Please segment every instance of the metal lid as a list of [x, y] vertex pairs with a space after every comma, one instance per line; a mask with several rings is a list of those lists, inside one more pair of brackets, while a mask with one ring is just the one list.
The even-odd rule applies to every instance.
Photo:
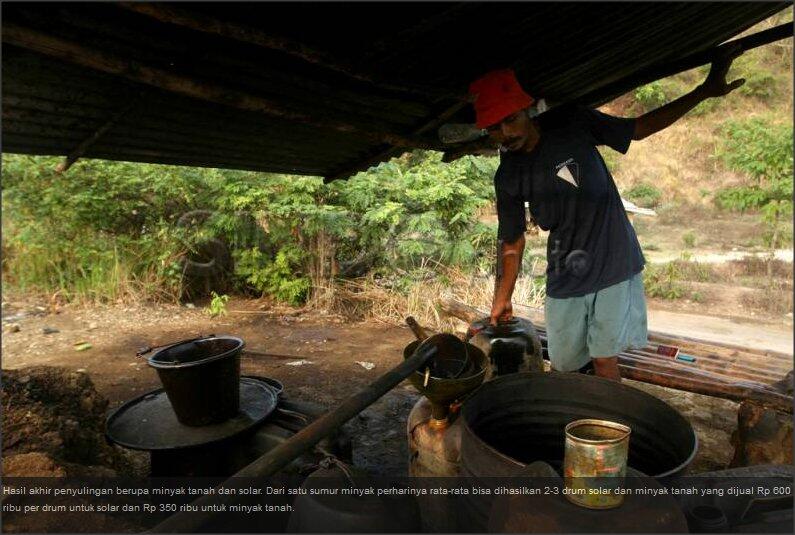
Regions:
[[106, 435], [109, 440], [124, 447], [141, 450], [167, 450], [200, 446], [224, 440], [244, 432], [261, 422], [271, 414], [277, 405], [277, 395], [274, 389], [264, 382], [253, 378], [243, 377], [240, 381], [240, 408], [237, 415], [221, 423], [195, 427], [183, 425], [178, 420], [163, 388], [158, 389], [127, 402], [108, 416], [106, 423]]

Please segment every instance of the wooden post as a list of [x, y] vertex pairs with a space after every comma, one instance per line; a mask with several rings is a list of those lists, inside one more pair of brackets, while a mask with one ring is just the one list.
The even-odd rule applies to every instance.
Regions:
[[786, 464], [791, 465], [793, 461], [793, 422], [790, 403], [789, 412], [778, 407], [754, 400], [744, 400], [738, 410], [738, 428], [733, 433], [731, 439], [734, 449], [734, 455], [729, 467], [738, 467], [762, 464]]

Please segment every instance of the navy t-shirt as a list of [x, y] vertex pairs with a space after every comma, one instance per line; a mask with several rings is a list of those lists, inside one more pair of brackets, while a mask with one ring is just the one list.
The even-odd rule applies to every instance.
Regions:
[[628, 150], [634, 131], [635, 119], [618, 118], [585, 107], [563, 107], [538, 116], [541, 136], [531, 153], [507, 153], [503, 155], [495, 177], [499, 239], [513, 243], [526, 229], [524, 202], [528, 202], [532, 217], [542, 229], [550, 231], [547, 246], [547, 295], [554, 298], [576, 297], [595, 292], [628, 279], [642, 270], [645, 262], [635, 232], [628, 219], [615, 183], [596, 147], [606, 145], [622, 153]]

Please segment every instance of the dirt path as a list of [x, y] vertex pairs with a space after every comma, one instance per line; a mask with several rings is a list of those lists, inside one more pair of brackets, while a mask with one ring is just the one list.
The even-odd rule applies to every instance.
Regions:
[[779, 325], [761, 325], [757, 322], [706, 316], [655, 309], [649, 309], [648, 314], [649, 329], [662, 333], [685, 336], [721, 343], [744, 346], [775, 351], [789, 354], [793, 354], [793, 331], [791, 326]]
[[[293, 356], [287, 359], [248, 354], [242, 358], [242, 374], [267, 376], [283, 381], [288, 396], [333, 407], [354, 391], [368, 384], [401, 361], [403, 347], [414, 339], [408, 328], [371, 322], [350, 324], [338, 317], [309, 313], [297, 315], [288, 311], [261, 310], [257, 301], [234, 300], [228, 304], [229, 316], [211, 319], [201, 310], [175, 306], [120, 306], [85, 309], [67, 307], [55, 314], [38, 311], [31, 315], [10, 306], [6, 315], [23, 314], [17, 321], [19, 332], [4, 333], [2, 341], [2, 368], [7, 369], [36, 365], [62, 366], [72, 370], [82, 370], [89, 375], [99, 392], [110, 401], [109, 410], [160, 385], [157, 375], [143, 360], [135, 357], [135, 351], [144, 345], [168, 343], [200, 334], [233, 334], [244, 339], [249, 350]], [[405, 432], [406, 417], [419, 395], [405, 382], [352, 422], [354, 462], [372, 473], [405, 474], [407, 456]], [[696, 471], [722, 468], [730, 459], [732, 450], [728, 439], [736, 423], [736, 404], [714, 398], [638, 385], [672, 404], [691, 420], [704, 446], [694, 466]], [[720, 321], [695, 316], [658, 314], [655, 310], [652, 318], [663, 318], [669, 326], [674, 318], [692, 334], [710, 329], [725, 340], [727, 327]], [[762, 342], [776, 340], [782, 350], [787, 335], [779, 329], [741, 329]], [[85, 351], [75, 351], [75, 342], [89, 342], [92, 347]], [[373, 363], [375, 367], [368, 370], [357, 362]], [[290, 365], [298, 361], [309, 361], [301, 366]], [[57, 331], [45, 335], [44, 328]]]

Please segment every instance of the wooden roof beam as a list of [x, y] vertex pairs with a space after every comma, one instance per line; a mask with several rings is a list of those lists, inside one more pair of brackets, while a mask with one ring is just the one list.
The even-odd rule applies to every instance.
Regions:
[[[341, 170], [334, 171], [324, 178], [324, 183], [329, 183], [335, 180], [347, 178], [356, 172], [367, 169], [384, 161], [395, 155], [396, 149], [392, 147], [367, 158]], [[467, 105], [469, 104], [471, 99], [469, 99], [465, 102], [458, 102], [447, 108], [441, 113], [412, 132], [412, 135], [419, 136], [430, 130], [438, 127], [447, 120]]]
[[11, 23], [4, 23], [2, 29], [2, 41], [64, 61], [125, 78], [131, 81], [144, 84], [174, 93], [246, 111], [254, 112], [344, 134], [361, 136], [371, 141], [399, 147], [440, 150], [441, 144], [388, 132], [371, 131], [355, 125], [311, 117], [305, 114], [287, 109], [275, 102], [252, 94], [197, 80], [161, 69], [144, 65], [106, 52], [91, 49], [85, 46]]
[[382, 89], [415, 95], [436, 100], [445, 99], [463, 100], [465, 96], [451, 95], [433, 88], [410, 87], [376, 79], [371, 75], [356, 70], [352, 65], [333, 59], [326, 54], [301, 43], [282, 37], [273, 36], [254, 28], [220, 20], [167, 3], [120, 2], [118, 5], [122, 8], [154, 19], [161, 22], [181, 26], [189, 29], [259, 46], [271, 50], [281, 52], [313, 65], [330, 70], [356, 80], [367, 83]]

